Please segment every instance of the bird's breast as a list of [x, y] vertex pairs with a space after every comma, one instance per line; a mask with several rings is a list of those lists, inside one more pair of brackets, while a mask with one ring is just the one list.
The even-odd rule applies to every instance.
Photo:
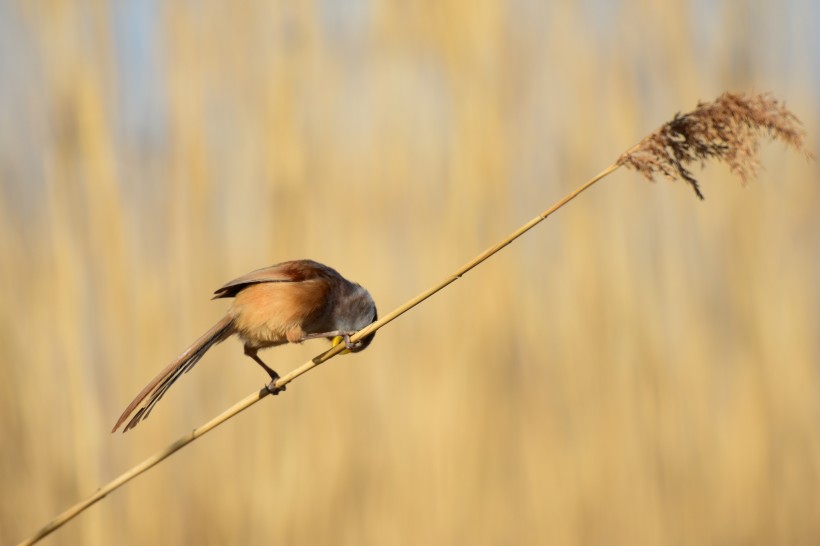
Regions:
[[329, 288], [326, 282], [316, 279], [300, 282], [270, 282], [251, 284], [236, 295], [230, 311], [237, 333], [248, 344], [258, 347], [277, 345], [300, 338], [306, 327], [320, 319], [322, 314], [327, 313]]

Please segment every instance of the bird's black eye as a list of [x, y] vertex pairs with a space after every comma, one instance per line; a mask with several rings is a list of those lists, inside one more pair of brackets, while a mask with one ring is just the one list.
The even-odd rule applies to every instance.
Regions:
[[376, 333], [377, 332], [372, 332], [374, 333], [369, 334], [358, 341], [357, 346], [351, 351], [358, 352], [364, 350], [372, 341]]

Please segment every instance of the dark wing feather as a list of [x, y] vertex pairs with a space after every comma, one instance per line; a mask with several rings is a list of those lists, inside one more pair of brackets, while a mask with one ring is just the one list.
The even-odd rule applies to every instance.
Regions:
[[335, 270], [312, 260], [296, 260], [281, 263], [254, 271], [230, 281], [215, 291], [214, 299], [232, 297], [249, 285], [261, 283], [280, 282], [301, 282], [322, 277], [333, 277], [342, 278]]

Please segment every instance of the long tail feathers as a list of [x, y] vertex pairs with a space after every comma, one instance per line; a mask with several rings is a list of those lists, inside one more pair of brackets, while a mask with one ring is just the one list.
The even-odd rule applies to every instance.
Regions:
[[135, 398], [124, 411], [112, 429], [113, 434], [126, 420], [140, 403], [147, 398], [147, 402], [135, 413], [123, 430], [125, 432], [133, 428], [142, 420], [148, 417], [155, 405], [173, 383], [184, 373], [190, 370], [210, 348], [222, 341], [234, 333], [233, 321], [229, 316], [225, 316], [197, 340], [176, 359], [163, 369]]

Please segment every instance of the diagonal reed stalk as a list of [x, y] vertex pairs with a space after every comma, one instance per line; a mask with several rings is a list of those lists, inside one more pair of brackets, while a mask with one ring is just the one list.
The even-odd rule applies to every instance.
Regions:
[[[692, 187], [699, 198], [704, 199], [698, 183], [687, 166], [696, 161], [703, 163], [708, 159], [722, 161], [745, 183], [756, 171], [758, 165], [755, 159], [762, 133], [783, 142], [810, 158], [811, 154], [804, 148], [804, 133], [798, 119], [778, 101], [766, 94], [750, 95], [725, 93], [713, 102], [699, 103], [695, 110], [683, 115], [679, 114], [624, 153], [613, 163], [537, 216], [430, 288], [350, 337], [352, 343], [376, 331], [454, 282], [508, 245], [602, 179], [623, 166], [634, 170], [651, 180], [658, 174], [674, 179], [682, 179]], [[187, 434], [102, 487], [89, 497], [71, 507], [53, 519], [20, 545], [34, 544], [63, 525], [112, 492], [208, 432], [267, 396], [276, 387], [282, 387], [343, 351], [346, 345], [338, 344], [295, 369], [275, 382], [241, 400], [218, 416]]]

